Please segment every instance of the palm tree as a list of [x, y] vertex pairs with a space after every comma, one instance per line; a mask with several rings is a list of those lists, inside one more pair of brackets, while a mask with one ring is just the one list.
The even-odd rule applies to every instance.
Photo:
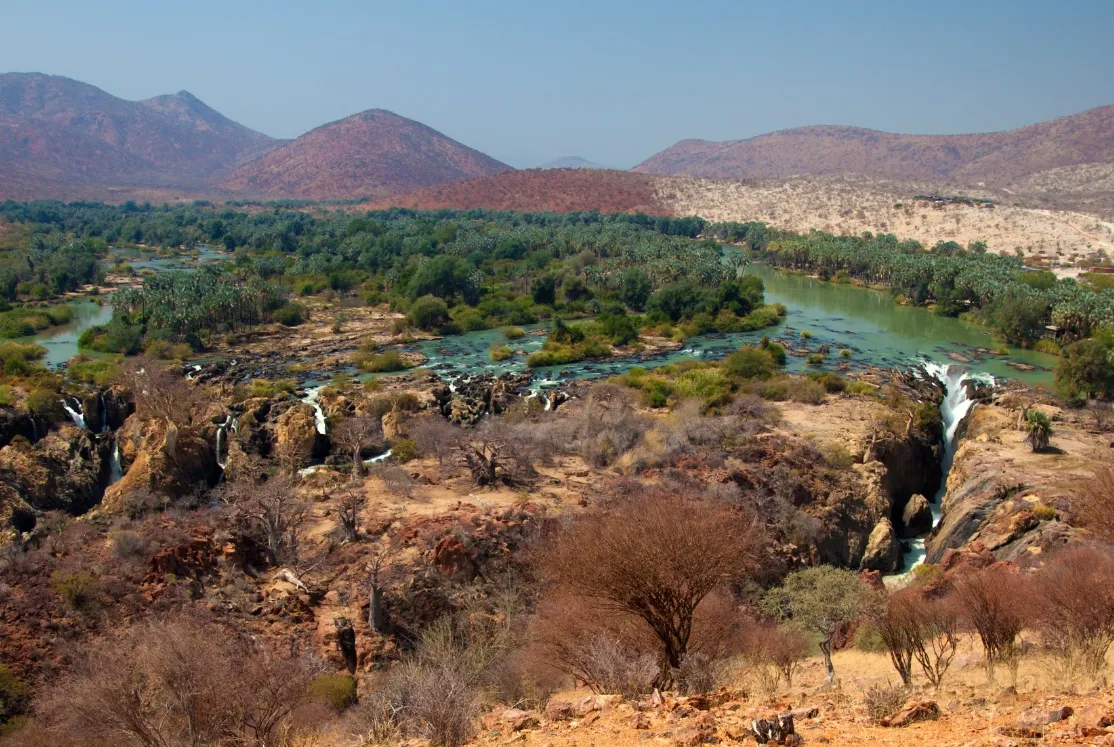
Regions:
[[1047, 415], [1037, 410], [1029, 410], [1027, 417], [1027, 439], [1033, 452], [1043, 451], [1049, 447], [1052, 430], [1051, 422]]

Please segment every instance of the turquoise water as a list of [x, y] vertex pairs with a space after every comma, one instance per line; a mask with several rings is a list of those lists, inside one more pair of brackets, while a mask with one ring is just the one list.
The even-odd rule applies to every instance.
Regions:
[[[867, 367], [904, 368], [924, 358], [952, 363], [949, 352], [969, 359], [968, 368], [1000, 378], [1013, 378], [1033, 382], [1051, 382], [1056, 357], [1013, 348], [1002, 358], [977, 351], [1000, 347], [986, 328], [956, 319], [940, 317], [925, 309], [896, 305], [887, 293], [786, 274], [764, 265], [751, 265], [747, 271], [764, 279], [767, 302], [786, 304], [790, 313], [777, 326], [750, 333], [704, 335], [688, 339], [681, 350], [647, 361], [618, 360], [594, 361], [537, 369], [536, 378], [542, 382], [617, 374], [635, 365], [651, 367], [693, 359], [718, 360], [741, 346], [768, 336], [783, 343], [791, 351], [815, 351], [826, 344], [831, 352], [820, 367], [807, 364], [803, 354], [789, 356], [787, 369], [793, 371]], [[429, 367], [444, 378], [524, 371], [526, 355], [542, 346], [545, 336], [531, 335], [516, 341], [505, 341], [498, 330], [487, 330], [406, 346], [427, 355]], [[503, 362], [493, 363], [488, 355], [492, 343], [505, 343], [522, 354]], [[1036, 371], [1020, 371], [1006, 364], [1010, 360], [1036, 367]], [[853, 351], [850, 360], [838, 357], [842, 348]], [[548, 325], [532, 325], [525, 330], [547, 329]], [[812, 339], [804, 339], [802, 331], [810, 332]]]
[[49, 328], [32, 337], [20, 338], [21, 342], [34, 342], [46, 348], [47, 353], [43, 361], [48, 367], [57, 368], [78, 353], [78, 340], [83, 332], [90, 327], [107, 323], [112, 318], [113, 310], [110, 302], [106, 298], [102, 306], [91, 301], [83, 300], [71, 301], [67, 303], [73, 313], [73, 320], [67, 324]]

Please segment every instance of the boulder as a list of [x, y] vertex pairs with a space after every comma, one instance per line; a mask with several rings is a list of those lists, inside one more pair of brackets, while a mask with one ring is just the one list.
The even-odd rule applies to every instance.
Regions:
[[101, 507], [108, 512], [123, 512], [128, 510], [128, 498], [134, 494], [146, 492], [173, 500], [189, 494], [202, 485], [213, 486], [221, 475], [214, 448], [216, 437], [207, 437], [206, 432], [195, 427], [168, 429], [164, 420], [143, 420], [133, 414], [117, 434], [117, 442], [120, 446], [122, 467], [125, 471], [124, 476], [105, 491]]
[[883, 721], [883, 725], [897, 728], [904, 727], [917, 722], [937, 719], [940, 714], [940, 710], [936, 702], [932, 701], [909, 702], [896, 716]]
[[1098, 705], [1092, 704], [1084, 707], [1075, 713], [1075, 724], [1079, 729], [1092, 731], [1105, 730], [1114, 724], [1114, 710]]
[[34, 445], [23, 439], [17, 439], [0, 450], [0, 481], [14, 489], [19, 496], [35, 509], [40, 511], [61, 510], [74, 515], [82, 514], [98, 503], [103, 494], [108, 465], [91, 434], [68, 423], [55, 430]]
[[907, 502], [902, 514], [902, 538], [913, 538], [931, 532], [933, 519], [929, 502], [923, 495], [915, 494]]
[[41, 431], [28, 411], [18, 411], [8, 408], [0, 408], [0, 448], [6, 446], [17, 436], [21, 436], [29, 442], [34, 442], [39, 434], [45, 431], [44, 427]]
[[544, 713], [546, 719], [550, 721], [570, 721], [575, 718], [577, 714], [575, 706], [571, 702], [551, 700], [546, 705]]
[[1039, 731], [1049, 724], [1057, 723], [1071, 717], [1073, 713], [1072, 707], [1063, 707], [1058, 709], [1032, 709], [1025, 711], [1019, 716], [1017, 724], [1021, 730]]
[[893, 573], [899, 570], [902, 564], [902, 553], [899, 540], [890, 519], [884, 518], [877, 523], [869, 536], [861, 564], [861, 570], [875, 570], [884, 574]]
[[527, 711], [515, 708], [511, 708], [504, 711], [501, 716], [501, 721], [506, 724], [515, 732], [521, 731], [539, 726], [539, 720], [535, 715]]

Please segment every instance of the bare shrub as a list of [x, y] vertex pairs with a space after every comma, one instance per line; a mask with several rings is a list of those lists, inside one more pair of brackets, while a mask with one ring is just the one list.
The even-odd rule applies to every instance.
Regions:
[[863, 695], [863, 704], [869, 719], [873, 724], [878, 724], [898, 713], [907, 699], [907, 691], [904, 686], [896, 685], [883, 685], [875, 684], [868, 688]]
[[453, 447], [457, 456], [470, 472], [474, 485], [482, 487], [504, 484], [512, 486], [529, 484], [537, 475], [532, 465], [530, 451], [517, 433], [507, 423], [488, 419], [478, 426], [469, 430], [461, 429]]
[[137, 557], [142, 555], [146, 552], [147, 546], [147, 540], [135, 532], [130, 530], [120, 530], [111, 534], [111, 539], [113, 552], [116, 557], [122, 559], [128, 559]]
[[1038, 574], [1034, 598], [1038, 623], [1045, 641], [1061, 658], [1068, 674], [1096, 678], [1104, 668], [1106, 654], [1114, 640], [1114, 558], [1108, 553], [1093, 549], [1073, 549], [1056, 554]]
[[1080, 486], [1073, 504], [1073, 511], [1080, 518], [1080, 523], [1105, 542], [1114, 543], [1114, 467], [1102, 467], [1095, 473], [1093, 478]]
[[460, 429], [438, 415], [433, 415], [422, 419], [410, 426], [409, 434], [418, 446], [422, 453], [437, 458], [439, 468], [444, 468], [445, 460], [452, 455], [454, 446], [459, 438], [460, 434]]
[[651, 692], [660, 672], [660, 667], [655, 656], [648, 652], [639, 652], [626, 648], [620, 640], [605, 636], [601, 636], [589, 642], [585, 655], [585, 659], [589, 681], [595, 684], [593, 688], [601, 692], [621, 694], [626, 697], [634, 697]]
[[46, 726], [64, 742], [122, 744], [162, 747], [181, 744], [230, 745], [275, 745], [278, 735], [289, 722], [292, 712], [309, 698], [309, 685], [318, 670], [305, 660], [279, 658], [243, 639], [195, 620], [177, 618], [136, 625], [118, 638], [96, 640], [76, 668], [53, 687], [38, 709]]
[[347, 487], [341, 495], [339, 518], [343, 535], [345, 541], [355, 541], [359, 536], [359, 524], [360, 516], [366, 505], [367, 500], [361, 484], [354, 484]]
[[618, 387], [607, 385], [595, 385], [586, 400], [578, 418], [573, 422], [569, 442], [570, 450], [579, 451], [587, 462], [598, 468], [606, 467], [635, 446], [648, 428], [648, 421], [634, 411], [629, 393]]
[[760, 680], [767, 683], [766, 689], [773, 691], [782, 680], [787, 687], [792, 687], [793, 677], [802, 662], [808, 657], [813, 642], [808, 634], [796, 628], [771, 624], [753, 625], [746, 633], [745, 646], [750, 664], [759, 670]]
[[914, 597], [921, 593], [916, 589], [903, 589], [890, 593], [882, 592], [869, 606], [868, 618], [871, 625], [880, 638], [892, 664], [898, 673], [905, 687], [911, 684], [913, 656], [920, 637], [920, 625], [914, 610]]
[[1017, 571], [1000, 566], [991, 566], [985, 569], [967, 572], [954, 581], [954, 593], [965, 623], [977, 633], [984, 648], [988, 681], [994, 683], [996, 664], [1004, 662], [1015, 678], [1021, 650], [1017, 641], [1028, 620], [1028, 587]]
[[730, 581], [743, 579], [757, 564], [764, 544], [754, 518], [726, 505], [684, 498], [676, 494], [650, 490], [615, 503], [606, 513], [572, 519], [540, 556], [539, 571], [552, 585], [556, 594], [577, 598], [598, 613], [632, 617], [656, 637], [664, 681], [668, 681], [691, 650], [699, 606], [707, 597]]
[[400, 465], [388, 461], [377, 463], [374, 468], [374, 475], [382, 481], [384, 488], [389, 494], [411, 499], [413, 496], [416, 484], [408, 471]]
[[913, 614], [919, 625], [919, 633], [914, 650], [914, 656], [931, 685], [938, 690], [957, 652], [958, 646], [958, 637], [961, 621], [960, 610], [956, 598], [950, 595], [942, 598], [927, 597], [922, 594], [914, 598]]

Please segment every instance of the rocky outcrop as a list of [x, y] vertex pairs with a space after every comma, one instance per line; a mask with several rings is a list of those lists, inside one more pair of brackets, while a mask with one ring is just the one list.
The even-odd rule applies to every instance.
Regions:
[[456, 380], [451, 387], [446, 385], [437, 389], [433, 393], [442, 414], [453, 422], [464, 425], [470, 424], [487, 414], [499, 414], [518, 401], [532, 380], [532, 372], [504, 374], [498, 377], [482, 376]]
[[878, 571], [884, 574], [894, 573], [902, 567], [902, 555], [901, 546], [893, 526], [888, 518], [883, 518], [876, 524], [869, 537], [860, 567], [861, 570]]
[[281, 414], [277, 419], [274, 426], [275, 448], [285, 458], [300, 466], [305, 464], [322, 451], [318, 441], [321, 436], [317, 431], [314, 408], [308, 404], [298, 403]]
[[0, 448], [7, 446], [15, 437], [19, 436], [30, 442], [34, 442], [38, 436], [45, 432], [45, 427], [40, 429], [28, 411], [17, 411], [6, 407], [0, 409]]
[[902, 513], [900, 528], [900, 537], [905, 538], [919, 537], [931, 531], [933, 519], [930, 504], [923, 494], [914, 494], [907, 503]]
[[107, 471], [107, 461], [90, 433], [67, 424], [48, 434], [34, 445], [23, 439], [17, 439], [0, 450], [0, 481], [9, 486], [29, 505], [38, 511], [59, 510], [76, 515], [86, 512], [101, 499]]
[[221, 471], [216, 460], [213, 435], [205, 429], [193, 427], [168, 429], [164, 420], [143, 420], [133, 414], [117, 434], [117, 442], [120, 446], [122, 467], [125, 471], [124, 476], [105, 491], [102, 507], [107, 512], [121, 512], [127, 510], [130, 495], [146, 491], [173, 500], [187, 495], [199, 488], [216, 484]]

